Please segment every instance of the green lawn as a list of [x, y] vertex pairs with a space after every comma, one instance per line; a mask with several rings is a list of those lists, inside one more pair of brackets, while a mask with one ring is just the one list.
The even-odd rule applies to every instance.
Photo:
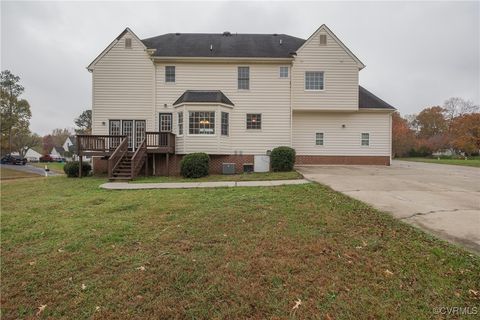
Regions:
[[[52, 177], [48, 179], [17, 180], [2, 185], [1, 319], [33, 318], [41, 306], [45, 306], [38, 318], [91, 319], [247, 319], [354, 319], [358, 318], [387, 319], [427, 319], [439, 317], [432, 312], [435, 307], [478, 307], [480, 302], [480, 257], [432, 237], [364, 204], [317, 184], [274, 187], [111, 191], [97, 188], [105, 179]], [[302, 300], [297, 309], [292, 309], [298, 299]]]
[[463, 166], [480, 167], [480, 158], [478, 157], [474, 157], [467, 160], [459, 159], [442, 159], [417, 157], [413, 157], [411, 158], [398, 158], [395, 160], [413, 161], [418, 162], [435, 163], [439, 164], [458, 165]]
[[301, 174], [295, 171], [289, 172], [277, 172], [255, 173], [250, 173], [230, 175], [211, 175], [204, 177], [196, 179], [192, 179], [184, 178], [180, 176], [172, 176], [138, 177], [130, 183], [148, 183], [179, 182], [197, 182], [220, 181], [253, 181], [276, 180], [283, 180], [300, 179], [304, 177]]
[[46, 164], [50, 170], [55, 172], [58, 173], [64, 174], [63, 168], [65, 164], [65, 163], [52, 162], [50, 163], [28, 163], [31, 164], [33, 166], [41, 168], [44, 169]]

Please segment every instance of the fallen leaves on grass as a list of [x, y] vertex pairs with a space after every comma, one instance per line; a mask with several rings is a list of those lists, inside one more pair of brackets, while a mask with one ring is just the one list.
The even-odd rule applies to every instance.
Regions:
[[36, 262], [34, 261], [32, 261], [28, 263], [30, 264], [28, 265], [32, 266], [36, 264]]
[[292, 308], [291, 311], [293, 316], [294, 313], [295, 314], [296, 311], [302, 303], [301, 299], [297, 299], [295, 302], [295, 304]]
[[387, 269], [384, 271], [384, 274], [387, 276], [392, 276], [394, 273], [391, 271]]
[[136, 270], [144, 271], [147, 269], [143, 266], [139, 266], [141, 267], [137, 267]]
[[36, 316], [39, 316], [45, 309], [47, 305], [45, 304], [46, 305], [40, 305], [38, 308], [38, 312], [37, 310]]
[[83, 290], [84, 290], [88, 287], [86, 285], [82, 283], [81, 288]]
[[469, 293], [476, 297], [479, 296], [479, 291], [473, 290], [474, 289], [469, 289]]

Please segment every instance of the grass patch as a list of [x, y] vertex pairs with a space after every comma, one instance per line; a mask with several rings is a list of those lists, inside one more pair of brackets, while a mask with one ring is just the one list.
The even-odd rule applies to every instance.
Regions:
[[413, 157], [411, 158], [396, 158], [396, 160], [411, 161], [417, 162], [434, 163], [438, 164], [457, 165], [461, 166], [480, 167], [480, 158], [478, 157], [473, 157], [466, 160], [462, 159], [442, 159], [419, 157]]
[[0, 168], [0, 180], [9, 180], [27, 178], [38, 178], [42, 176], [30, 172], [26, 172], [18, 170], [7, 168], [6, 168], [2, 166]]
[[46, 164], [50, 170], [57, 173], [65, 174], [63, 170], [65, 163], [52, 162], [50, 163], [42, 163], [39, 162], [35, 163], [29, 163], [30, 165], [44, 169]]
[[289, 172], [277, 172], [255, 173], [249, 173], [230, 175], [210, 175], [205, 177], [193, 179], [191, 178], [184, 178], [180, 176], [165, 176], [143, 177], [139, 177], [135, 179], [132, 183], [154, 183], [177, 182], [204, 182], [227, 181], [254, 181], [277, 180], [283, 180], [302, 179], [303, 177], [301, 174], [295, 171], [291, 171]]
[[[1, 319], [33, 318], [40, 305], [47, 305], [41, 314], [42, 318], [107, 319], [137, 318], [142, 319], [192, 318], [201, 319], [289, 319], [356, 318], [360, 313], [370, 318], [394, 318], [417, 319], [434, 318], [433, 309], [440, 306], [476, 307], [480, 300], [470, 290], [480, 290], [480, 258], [454, 246], [430, 236], [364, 204], [317, 184], [272, 187], [110, 191], [97, 188], [105, 179], [52, 177], [47, 179], [13, 181], [2, 186]], [[292, 316], [292, 308], [298, 298], [303, 302]]]

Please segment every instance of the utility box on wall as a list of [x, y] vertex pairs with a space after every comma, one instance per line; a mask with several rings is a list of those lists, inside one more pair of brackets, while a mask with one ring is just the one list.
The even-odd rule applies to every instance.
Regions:
[[270, 170], [270, 156], [264, 155], [255, 155], [254, 158], [254, 172], [269, 172]]
[[225, 175], [231, 175], [235, 174], [235, 163], [222, 163], [222, 173]]

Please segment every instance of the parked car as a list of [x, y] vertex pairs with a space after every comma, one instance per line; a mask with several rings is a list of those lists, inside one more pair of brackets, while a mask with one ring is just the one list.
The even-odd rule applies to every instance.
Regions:
[[55, 159], [51, 156], [47, 154], [45, 155], [44, 155], [41, 157], [39, 159], [40, 162], [55, 162]]
[[24, 165], [27, 163], [27, 159], [16, 155], [7, 154], [2, 158], [0, 162], [3, 164]]

